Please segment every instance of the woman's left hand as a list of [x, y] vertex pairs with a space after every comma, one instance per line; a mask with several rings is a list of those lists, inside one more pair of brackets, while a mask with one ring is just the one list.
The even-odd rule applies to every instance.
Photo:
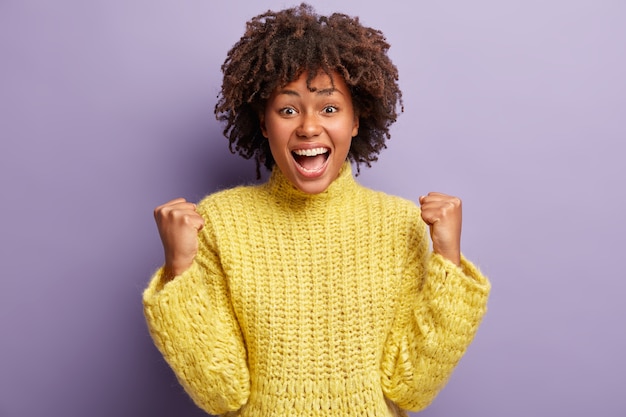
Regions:
[[419, 200], [421, 207], [421, 217], [430, 228], [430, 233], [434, 252], [448, 259], [458, 265], [460, 265], [460, 255], [461, 257], [460, 243], [462, 223], [462, 201], [457, 197], [435, 192], [431, 192], [425, 196], [421, 196]]

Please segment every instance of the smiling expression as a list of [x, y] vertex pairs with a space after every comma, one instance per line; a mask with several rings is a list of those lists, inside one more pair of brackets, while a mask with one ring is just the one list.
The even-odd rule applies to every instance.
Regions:
[[264, 111], [260, 116], [262, 134], [268, 139], [272, 155], [279, 169], [297, 189], [309, 194], [322, 193], [337, 178], [350, 149], [352, 138], [358, 134], [359, 121], [354, 109], [350, 91], [343, 78], [334, 72], [332, 80], [326, 73], [320, 72], [310, 83], [311, 90], [307, 86], [307, 73], [303, 73], [298, 79], [276, 89], [269, 98]]

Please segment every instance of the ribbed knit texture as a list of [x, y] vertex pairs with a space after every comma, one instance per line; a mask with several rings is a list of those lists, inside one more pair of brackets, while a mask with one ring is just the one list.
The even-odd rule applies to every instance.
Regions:
[[192, 268], [164, 285], [161, 269], [155, 274], [144, 294], [145, 315], [155, 343], [197, 405], [212, 414], [248, 417], [272, 416], [379, 417], [406, 414], [399, 409], [418, 410], [428, 405], [442, 388], [474, 336], [486, 308], [490, 283], [463, 257], [461, 268], [430, 252], [427, 228], [415, 203], [362, 187], [354, 180], [348, 163], [324, 194], [308, 195], [296, 190], [276, 168], [267, 184], [234, 188], [208, 196], [197, 207], [207, 223], [199, 235], [200, 249]]

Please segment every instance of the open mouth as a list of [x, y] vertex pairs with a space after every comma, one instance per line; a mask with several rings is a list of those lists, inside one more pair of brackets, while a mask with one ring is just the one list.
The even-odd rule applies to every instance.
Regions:
[[297, 164], [304, 172], [313, 173], [320, 171], [324, 168], [328, 160], [331, 151], [327, 148], [319, 147], [321, 148], [305, 149], [298, 149], [291, 152], [294, 159]]

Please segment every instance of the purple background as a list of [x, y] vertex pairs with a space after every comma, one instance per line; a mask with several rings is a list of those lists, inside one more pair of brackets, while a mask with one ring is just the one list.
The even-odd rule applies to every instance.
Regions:
[[[481, 267], [494, 283], [490, 309], [477, 338], [443, 392], [423, 416], [509, 417], [526, 416], [626, 416], [626, 356], [626, 284], [624, 280], [626, 108], [626, 3], [618, 0], [478, 1], [397, 2], [348, 0], [312, 2], [322, 14], [337, 10], [360, 16], [364, 23], [382, 29], [392, 45], [391, 54], [400, 71], [406, 110], [393, 129], [393, 137], [378, 163], [359, 177], [364, 184], [413, 199], [433, 189], [458, 195], [464, 199], [464, 252]], [[0, 417], [203, 416], [188, 399], [148, 338], [139, 297], [152, 271], [158, 267], [163, 255], [151, 212], [157, 204], [178, 196], [196, 200], [215, 189], [254, 179], [254, 164], [230, 155], [212, 111], [220, 81], [220, 66], [229, 47], [242, 35], [246, 19], [269, 8], [283, 8], [285, 1], [63, 0], [52, 1], [2, 0], [0, 10]]]

